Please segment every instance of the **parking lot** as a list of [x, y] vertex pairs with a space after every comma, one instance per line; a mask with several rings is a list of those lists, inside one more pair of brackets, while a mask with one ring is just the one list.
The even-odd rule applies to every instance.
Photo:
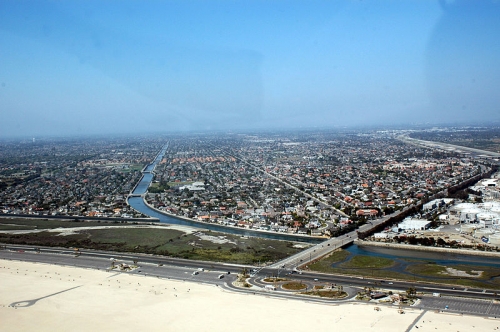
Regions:
[[477, 315], [483, 315], [493, 317], [500, 317], [500, 303], [497, 301], [477, 299], [464, 299], [456, 297], [422, 297], [420, 303], [416, 306], [428, 310], [445, 310], [453, 312], [474, 314]]

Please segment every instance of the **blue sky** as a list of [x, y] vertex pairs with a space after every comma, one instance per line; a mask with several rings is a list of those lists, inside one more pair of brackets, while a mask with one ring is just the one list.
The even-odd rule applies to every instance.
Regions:
[[0, 105], [1, 114], [0, 136], [80, 135], [114, 133], [164, 132], [194, 130], [357, 126], [396, 124], [458, 122], [463, 123], [500, 121], [500, 2], [492, 0], [390, 1], [52, 1], [3, 0], [0, 4]]

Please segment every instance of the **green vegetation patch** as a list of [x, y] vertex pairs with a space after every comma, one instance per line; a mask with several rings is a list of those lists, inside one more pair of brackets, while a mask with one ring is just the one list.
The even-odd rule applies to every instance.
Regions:
[[270, 283], [278, 282], [287, 281], [290, 279], [284, 278], [272, 277], [268, 277], [262, 280], [265, 282]]
[[286, 290], [302, 290], [307, 288], [307, 285], [301, 282], [286, 282], [288, 283], [284, 283], [281, 287]]
[[127, 173], [137, 171], [143, 171], [141, 170], [145, 167], [144, 166], [143, 164], [130, 164], [128, 168], [117, 168], [118, 171], [123, 173]]
[[305, 295], [322, 297], [329, 298], [336, 298], [338, 299], [347, 297], [347, 293], [342, 291], [342, 292], [335, 290], [314, 290], [312, 291], [305, 292], [299, 293]]
[[488, 266], [455, 265], [451, 267], [433, 264], [414, 264], [407, 267], [407, 271], [413, 274], [432, 277], [434, 278], [457, 279], [463, 279], [472, 281], [475, 280], [494, 280], [499, 274], [498, 269]]
[[55, 232], [42, 231], [42, 232], [23, 234], [6, 234], [0, 233], [0, 243], [7, 243], [27, 245], [40, 246], [74, 247], [81, 239], [81, 234], [75, 234], [64, 236], [57, 236], [61, 233]]
[[[375, 278], [383, 280], [407, 280], [415, 282], [424, 282], [464, 286], [469, 287], [491, 289], [500, 289], [500, 276], [497, 268], [488, 266], [454, 265], [452, 270], [447, 270], [446, 266], [430, 263], [416, 263], [422, 261], [418, 260], [405, 259], [409, 262], [415, 262], [415, 264], [410, 264], [406, 269], [406, 273], [397, 272], [384, 268], [389, 268], [393, 266], [394, 262], [389, 259], [383, 259], [379, 261], [375, 257], [361, 256], [356, 256], [348, 262], [342, 263], [336, 267], [332, 266], [338, 257], [327, 257], [314, 263], [309, 266], [309, 270], [327, 273], [353, 275]], [[471, 276], [467, 276], [460, 273], [462, 272]], [[379, 283], [379, 287], [383, 284]]]
[[112, 229], [104, 229], [86, 230], [84, 233], [88, 234], [93, 242], [106, 243], [124, 243], [126, 248], [132, 249], [138, 246], [146, 246], [152, 248], [160, 246], [168, 242], [169, 240], [178, 238], [184, 234], [184, 232], [170, 229], [146, 228], [114, 228]]
[[193, 248], [190, 250], [180, 251], [173, 254], [173, 256], [182, 258], [187, 259], [209, 261], [225, 262], [229, 262], [245, 264], [249, 264], [253, 263], [253, 257], [247, 253], [239, 252], [241, 253], [233, 253], [228, 250], [209, 249], [197, 248]]
[[332, 266], [333, 264], [344, 261], [349, 255], [350, 255], [348, 251], [341, 249], [337, 249], [339, 250], [336, 250], [326, 257], [311, 264], [309, 266], [310, 269], [315, 271], [322, 272], [332, 272], [335, 270]]
[[190, 185], [196, 181], [182, 181], [180, 182], [167, 182], [168, 186], [172, 187], [181, 186]]
[[4, 225], [0, 223], [0, 230], [31, 230], [35, 229], [35, 227], [27, 225], [22, 225], [14, 224]]
[[[5, 243], [45, 246], [74, 247], [85, 249], [89, 249], [144, 253], [199, 260], [237, 263], [242, 264], [271, 263], [297, 253], [300, 249], [294, 248], [294, 242], [273, 240], [225, 234], [206, 231], [189, 234], [168, 228], [151, 228], [125, 227], [123, 228], [106, 228], [86, 229], [71, 235], [60, 236], [58, 232], [42, 232], [22, 234], [6, 234], [0, 233], [0, 242]], [[89, 226], [86, 222], [76, 223], [66, 221], [67, 228], [77, 224]], [[60, 223], [50, 225], [52, 229]], [[43, 220], [36, 220], [36, 222], [48, 222]], [[103, 226], [103, 224], [95, 223], [96, 225]], [[29, 225], [35, 229], [34, 225]]]
[[412, 264], [412, 265], [407, 266], [406, 271], [413, 274], [427, 276], [443, 277], [445, 272], [446, 272], [446, 267], [444, 266], [439, 265], [435, 264]]
[[[6, 230], [17, 230], [22, 229], [19, 227], [26, 227], [23, 229], [48, 229], [61, 228], [84, 227], [107, 226], [113, 227], [114, 226], [128, 226], [126, 225], [134, 226], [130, 223], [124, 223], [116, 221], [86, 221], [80, 220], [46, 219], [41, 219], [35, 218], [31, 219], [27, 218], [7, 218], [3, 217], [5, 218], [0, 218], [0, 225], [1, 229]], [[69, 219], [72, 217], [67, 217]]]
[[378, 269], [389, 268], [395, 264], [394, 260], [382, 257], [358, 255], [353, 257], [352, 259], [346, 262], [341, 264], [342, 267], [347, 268], [371, 268]]

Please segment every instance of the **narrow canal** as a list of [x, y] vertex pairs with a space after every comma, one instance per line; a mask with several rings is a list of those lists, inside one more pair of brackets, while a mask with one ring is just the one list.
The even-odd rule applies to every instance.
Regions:
[[[146, 205], [142, 196], [132, 196], [128, 198], [128, 204], [136, 210], [150, 217], [158, 218], [161, 223], [175, 224], [188, 226], [215, 231], [220, 232], [245, 236], [250, 236], [278, 240], [294, 241], [310, 243], [320, 243], [326, 239], [306, 236], [300, 236], [280, 233], [257, 231], [229, 226], [223, 226], [218, 224], [204, 223], [192, 221], [167, 215], [156, 210]], [[162, 159], [169, 145], [166, 145], [157, 156], [154, 161], [145, 168], [143, 172], [143, 176], [132, 193], [134, 195], [141, 195], [146, 193], [154, 177], [154, 170], [156, 166]]]
[[[368, 246], [358, 246], [353, 244], [345, 248], [350, 254], [344, 261], [333, 264], [334, 267], [339, 267], [343, 263], [358, 255], [387, 258], [392, 260], [396, 263], [385, 270], [407, 274], [407, 269], [410, 264], [421, 264], [425, 263], [436, 264], [450, 267], [467, 265], [474, 266], [487, 266], [500, 271], [500, 258], [447, 253], [412, 250], [406, 250]], [[325, 240], [316, 238], [304, 236], [300, 237], [287, 234], [255, 231], [239, 228], [207, 223], [202, 223], [188, 220], [167, 215], [149, 207], [144, 201], [142, 196], [133, 196], [128, 199], [128, 203], [131, 207], [140, 212], [151, 217], [158, 218], [160, 222], [164, 223], [182, 225], [220, 232], [245, 236], [252, 236], [278, 240], [308, 242], [313, 244], [322, 242]], [[154, 177], [153, 173], [156, 166], [162, 159], [168, 147], [167, 144], [155, 158], [154, 162], [150, 164], [144, 169], [142, 178], [132, 193], [135, 195], [140, 195], [145, 194]]]

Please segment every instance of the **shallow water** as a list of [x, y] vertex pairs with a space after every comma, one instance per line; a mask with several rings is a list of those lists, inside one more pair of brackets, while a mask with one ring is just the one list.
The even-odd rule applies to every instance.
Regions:
[[[374, 246], [359, 246], [353, 244], [344, 249], [349, 252], [349, 256], [343, 261], [332, 264], [332, 267], [340, 268], [342, 263], [349, 261], [353, 257], [357, 255], [361, 255], [388, 258], [396, 262], [393, 266], [376, 270], [391, 271], [397, 273], [405, 274], [409, 276], [414, 276], [407, 271], [408, 266], [416, 264], [435, 264], [448, 267], [455, 268], [461, 265], [480, 266], [494, 268], [498, 268], [500, 276], [500, 258], [459, 254], [435, 252], [378, 247]], [[420, 274], [419, 277], [428, 278], [436, 278], [435, 276], [429, 277]], [[449, 279], [451, 276], [443, 276], [443, 278]], [[489, 280], [495, 279], [499, 277], [494, 277]]]

